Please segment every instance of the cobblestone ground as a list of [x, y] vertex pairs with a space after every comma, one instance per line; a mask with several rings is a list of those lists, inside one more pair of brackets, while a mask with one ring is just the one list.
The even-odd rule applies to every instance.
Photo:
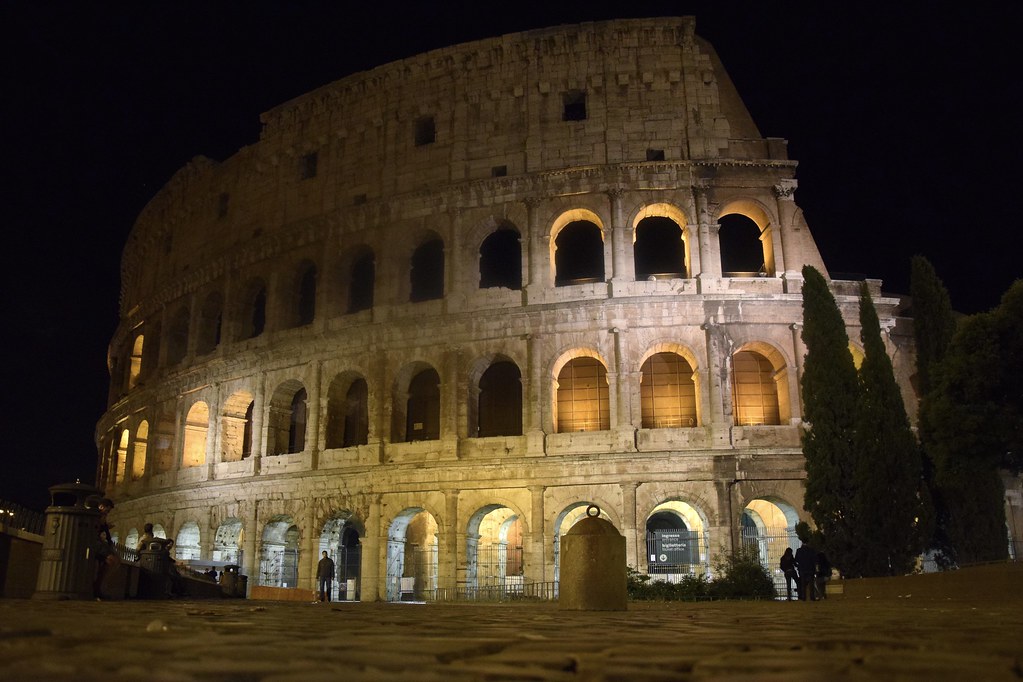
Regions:
[[488, 605], [353, 603], [320, 604], [240, 601], [57, 602], [0, 599], [0, 680], [155, 680], [281, 681], [318, 680], [742, 680], [1023, 680], [1023, 601], [1016, 594], [1002, 600], [955, 600], [900, 598], [830, 600], [826, 602], [713, 602], [674, 604], [631, 604], [627, 612], [567, 612], [550, 603], [517, 603]]

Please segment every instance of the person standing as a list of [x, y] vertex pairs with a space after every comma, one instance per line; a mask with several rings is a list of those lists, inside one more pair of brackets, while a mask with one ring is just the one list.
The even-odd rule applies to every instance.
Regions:
[[799, 600], [808, 600], [815, 599], [812, 593], [814, 588], [817, 565], [817, 552], [804, 540], [796, 551], [794, 557], [799, 578]]
[[335, 567], [333, 560], [329, 558], [327, 551], [322, 551], [322, 557], [318, 563], [317, 572], [317, 576], [319, 584], [319, 601], [330, 601], [331, 591], [331, 585], [334, 577]]
[[791, 547], [787, 547], [780, 561], [780, 567], [786, 580], [787, 594], [787, 600], [792, 601], [792, 590], [794, 584], [796, 586], [797, 596], [799, 595], [798, 578], [795, 561]]
[[827, 584], [831, 577], [832, 568], [825, 552], [822, 551], [817, 553], [816, 588], [816, 594], [819, 599], [827, 599]]
[[97, 537], [93, 547], [94, 551], [93, 555], [97, 562], [93, 587], [93, 592], [95, 600], [101, 600], [103, 596], [102, 588], [108, 569], [118, 563], [118, 559], [112, 538], [111, 527], [107, 519], [107, 515], [114, 507], [114, 503], [108, 498], [104, 498], [99, 501], [98, 506], [99, 515], [97, 523]]

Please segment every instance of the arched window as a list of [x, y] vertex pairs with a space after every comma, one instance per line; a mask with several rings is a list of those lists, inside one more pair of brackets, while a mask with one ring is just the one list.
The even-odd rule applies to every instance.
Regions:
[[441, 239], [431, 239], [418, 246], [412, 254], [410, 274], [410, 302], [417, 302], [444, 298], [444, 245]]
[[733, 412], [735, 425], [780, 425], [780, 417], [777, 384], [774, 377], [775, 372], [770, 362], [760, 353], [753, 351], [739, 351], [732, 356], [733, 374]]
[[133, 445], [132, 467], [131, 480], [136, 481], [141, 479], [145, 475], [148, 443], [148, 435], [149, 429], [147, 421], [141, 421], [137, 428]]
[[730, 214], [719, 217], [720, 228], [718, 235], [721, 257], [721, 269], [724, 277], [746, 277], [765, 276], [768, 272], [760, 227], [750, 218], [740, 214]]
[[489, 235], [483, 242], [480, 248], [480, 288], [502, 287], [514, 290], [520, 290], [522, 284], [520, 235], [514, 229], [506, 228], [501, 228]]
[[207, 403], [199, 401], [191, 406], [186, 416], [182, 460], [182, 467], [191, 467], [203, 465], [206, 460], [206, 449], [209, 424], [209, 413]]
[[325, 439], [325, 448], [342, 448], [363, 445], [368, 442], [368, 389], [366, 381], [360, 377], [353, 378], [339, 377], [333, 380], [328, 390], [327, 421]]
[[307, 409], [306, 403], [307, 397], [306, 390], [298, 380], [289, 380], [280, 385], [274, 392], [270, 401], [268, 413], [266, 452], [269, 455], [276, 455], [298, 453], [305, 449]]
[[254, 280], [246, 287], [246, 292], [242, 301], [239, 335], [239, 340], [254, 338], [262, 334], [266, 327], [266, 315], [267, 295], [265, 286], [261, 280]]
[[197, 355], [205, 355], [214, 351], [221, 341], [223, 302], [222, 296], [217, 292], [211, 292], [206, 298], [200, 310], [198, 325], [196, 351]]
[[178, 309], [172, 319], [168, 336], [166, 360], [169, 367], [181, 362], [186, 356], [189, 333], [189, 322], [190, 312], [186, 306]]
[[305, 448], [306, 425], [307, 415], [307, 395], [306, 390], [302, 387], [294, 396], [291, 402], [289, 435], [288, 438], [288, 453], [295, 453], [302, 452]]
[[492, 364], [481, 376], [479, 382], [478, 415], [478, 437], [507, 436], [522, 435], [522, 397], [521, 372], [514, 362], [500, 361]]
[[143, 334], [138, 334], [133, 342], [128, 367], [128, 389], [130, 390], [136, 386], [141, 375], [144, 344], [144, 338]]
[[637, 226], [634, 247], [634, 255], [636, 279], [641, 280], [652, 278], [683, 278], [687, 277], [685, 247], [682, 228], [671, 218], [659, 216], [652, 216], [642, 219]]
[[292, 327], [304, 326], [312, 323], [315, 316], [316, 294], [317, 282], [315, 265], [306, 262], [299, 268], [293, 285], [292, 298], [292, 308], [289, 312], [289, 316]]
[[610, 428], [610, 414], [609, 391], [605, 366], [593, 357], [578, 357], [568, 362], [562, 369], [557, 379], [556, 400], [556, 431], [560, 433], [586, 431], [606, 430]]
[[603, 282], [605, 277], [602, 231], [596, 224], [587, 220], [577, 220], [569, 223], [559, 231], [555, 240], [555, 286], [562, 286], [590, 282]]
[[365, 248], [357, 253], [352, 259], [348, 291], [347, 312], [352, 313], [372, 309], [374, 301], [375, 266], [375, 256], [372, 250]]
[[238, 391], [230, 396], [224, 403], [221, 421], [221, 462], [235, 462], [247, 458], [251, 453], [252, 427], [252, 415], [254, 408], [254, 403], [252, 394], [246, 391]]
[[415, 375], [409, 384], [407, 405], [405, 438], [406, 442], [425, 440], [437, 440], [440, 436], [440, 380], [437, 371], [429, 367]]
[[641, 395], [642, 429], [691, 427], [697, 425], [697, 408], [695, 384], [693, 378], [693, 369], [687, 361], [676, 353], [663, 352], [653, 355], [644, 362], [641, 368]]

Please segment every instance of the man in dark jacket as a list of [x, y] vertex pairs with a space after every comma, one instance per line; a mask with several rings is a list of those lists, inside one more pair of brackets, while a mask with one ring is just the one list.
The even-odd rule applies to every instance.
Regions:
[[796, 551], [795, 556], [795, 561], [799, 576], [799, 584], [800, 588], [799, 599], [806, 600], [816, 599], [813, 594], [816, 570], [817, 566], [817, 553], [805, 540]]
[[328, 552], [322, 551], [322, 557], [318, 563], [317, 572], [317, 576], [319, 584], [319, 600], [329, 602], [331, 594], [331, 587], [335, 571], [335, 564], [328, 556]]

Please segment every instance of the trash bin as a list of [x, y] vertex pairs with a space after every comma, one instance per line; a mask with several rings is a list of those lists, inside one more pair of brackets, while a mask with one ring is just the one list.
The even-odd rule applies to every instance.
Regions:
[[46, 516], [43, 545], [36, 589], [32, 598], [41, 599], [88, 599], [92, 597], [92, 590], [97, 568], [94, 554], [98, 543], [100, 513], [97, 507], [90, 504], [102, 496], [104, 492], [94, 487], [79, 483], [69, 483], [49, 487], [52, 505], [45, 510]]
[[247, 575], [239, 574], [236, 585], [236, 589], [235, 596], [243, 599], [247, 597]]
[[169, 548], [173, 544], [172, 540], [161, 538], [152, 538], [140, 549], [138, 562], [141, 569], [139, 579], [139, 595], [144, 598], [163, 598], [171, 595], [173, 587], [171, 573], [172, 560], [170, 555]]

